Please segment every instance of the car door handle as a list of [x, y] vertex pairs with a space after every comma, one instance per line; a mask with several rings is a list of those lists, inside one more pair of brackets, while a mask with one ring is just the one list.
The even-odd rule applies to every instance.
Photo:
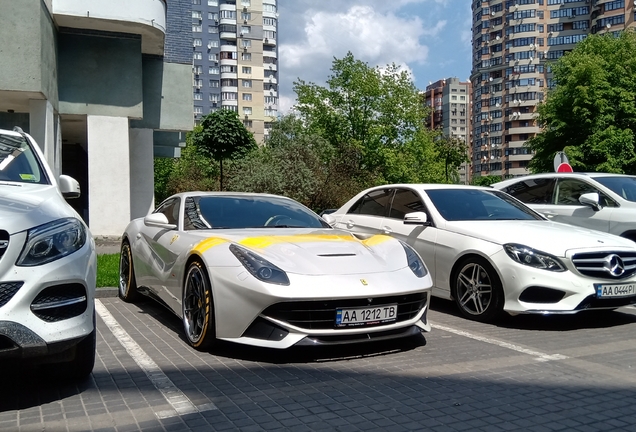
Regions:
[[355, 226], [355, 225], [354, 221], [350, 220], [349, 219], [346, 223], [347, 228], [351, 228]]
[[386, 226], [382, 228], [384, 232], [384, 234], [388, 234], [387, 235], [392, 233], [393, 232], [391, 228]]
[[139, 233], [136, 235], [136, 239], [141, 239], [142, 236], [141, 233]]

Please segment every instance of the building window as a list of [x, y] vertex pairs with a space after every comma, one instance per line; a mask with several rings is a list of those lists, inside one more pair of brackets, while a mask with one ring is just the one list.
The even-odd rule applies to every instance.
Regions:
[[246, 128], [252, 128], [253, 124], [252, 120], [243, 120], [243, 123]]
[[193, 98], [195, 100], [202, 100], [202, 94], [200, 93], [194, 93]]
[[245, 39], [241, 41], [241, 47], [246, 48], [252, 47], [251, 46], [251, 40], [245, 40]]
[[208, 26], [208, 33], [210, 33], [215, 34], [219, 32], [218, 26]]
[[202, 58], [202, 53], [200, 52], [196, 52], [196, 50], [193, 54], [193, 60], [201, 60]]
[[194, 79], [193, 82], [193, 86], [200, 89], [202, 87], [203, 83], [204, 82], [200, 79]]
[[208, 56], [208, 60], [211, 61], [218, 61], [218, 53], [210, 53]]
[[218, 13], [214, 12], [208, 12], [208, 20], [211, 20], [218, 21]]
[[241, 0], [241, 5], [244, 6], [251, 6], [251, 0]]
[[209, 101], [215, 103], [219, 101], [219, 94], [209, 94]]
[[194, 38], [193, 41], [193, 46], [202, 46], [202, 40], [199, 38]]
[[241, 55], [241, 59], [244, 61], [251, 61], [252, 57], [251, 53], [242, 53]]
[[209, 82], [209, 86], [212, 88], [219, 88], [220, 86], [220, 81], [218, 80], [210, 80]]
[[243, 66], [242, 69], [242, 73], [246, 74], [250, 74], [252, 73], [252, 69], [251, 67]]
[[221, 10], [223, 11], [220, 11], [220, 15], [221, 19], [235, 19], [236, 17], [236, 11], [225, 10]]
[[201, 25], [193, 24], [192, 27], [192, 32], [195, 33], [202, 32], [202, 27]]
[[200, 115], [203, 112], [202, 107], [198, 106], [195, 106], [194, 109], [194, 114]]
[[207, 44], [208, 48], [219, 47], [219, 41], [217, 40], [209, 40]]
[[215, 66], [210, 66], [209, 69], [209, 74], [219, 74], [219, 68]]
[[252, 113], [252, 107], [243, 107], [243, 114], [247, 115], [251, 115]]
[[224, 106], [223, 109], [230, 111], [232, 111], [238, 113], [238, 106], [232, 105], [228, 106]]
[[202, 15], [201, 11], [197, 11], [193, 10], [192, 13], [192, 18], [195, 19], [202, 19]]
[[269, 26], [276, 27], [276, 19], [272, 18], [263, 18], [263, 25]]
[[244, 21], [247, 20], [251, 20], [251, 13], [249, 12], [243, 12], [241, 15], [241, 17]]
[[201, 0], [192, 0], [192, 4], [195, 5], [201, 5]]
[[218, 0], [208, 0], [208, 6], [218, 6]]
[[223, 92], [222, 95], [222, 100], [237, 100], [237, 93], [231, 92]]
[[200, 75], [202, 72], [202, 66], [200, 65], [197, 65], [193, 66], [193, 73], [196, 75]]
[[228, 65], [222, 65], [221, 68], [221, 73], [237, 73], [237, 68], [236, 66]]
[[247, 26], [243, 25], [245, 26], [241, 26], [241, 34], [246, 35], [244, 34], [249, 34], [251, 31], [251, 26]]
[[250, 80], [242, 80], [242, 86], [245, 88], [251, 88], [252, 86], [252, 81]]
[[250, 93], [243, 93], [242, 96], [242, 100], [247, 101], [251, 101], [252, 99], [252, 94]]

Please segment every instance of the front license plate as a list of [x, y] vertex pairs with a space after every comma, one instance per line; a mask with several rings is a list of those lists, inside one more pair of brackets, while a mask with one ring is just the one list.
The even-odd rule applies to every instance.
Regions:
[[598, 298], [611, 298], [632, 296], [636, 296], [636, 284], [594, 284], [596, 289]]
[[397, 304], [393, 304], [389, 305], [386, 305], [374, 307], [338, 309], [336, 311], [336, 327], [345, 327], [364, 326], [385, 323], [395, 321], [397, 318]]

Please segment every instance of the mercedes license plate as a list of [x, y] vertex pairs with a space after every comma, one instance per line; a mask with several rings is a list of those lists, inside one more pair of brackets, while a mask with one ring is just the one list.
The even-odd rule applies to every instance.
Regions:
[[397, 304], [392, 304], [373, 307], [359, 308], [345, 308], [336, 310], [336, 327], [346, 327], [363, 326], [386, 323], [394, 321], [397, 319]]
[[597, 298], [612, 298], [632, 296], [636, 296], [636, 282], [631, 284], [594, 284], [597, 294]]

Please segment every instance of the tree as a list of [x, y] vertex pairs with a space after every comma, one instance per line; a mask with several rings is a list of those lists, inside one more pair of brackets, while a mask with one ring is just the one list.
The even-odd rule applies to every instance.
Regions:
[[[332, 145], [336, 153], [354, 151], [360, 155], [357, 161], [357, 172], [365, 171], [377, 177], [379, 182], [405, 180], [416, 181], [430, 176], [425, 170], [433, 161], [422, 163], [421, 156], [434, 156], [433, 132], [426, 129], [427, 108], [422, 104], [420, 96], [409, 74], [395, 65], [372, 68], [349, 53], [342, 59], [334, 59], [326, 88], [298, 79], [294, 84], [294, 90], [297, 94], [297, 103], [295, 107], [302, 121], [311, 132], [323, 137]], [[421, 164], [419, 168], [412, 165], [415, 160]]]
[[461, 164], [470, 160], [467, 153], [467, 146], [464, 141], [456, 137], [440, 135], [435, 142], [437, 151], [439, 156], [444, 163], [444, 167], [445, 179], [447, 183], [457, 181], [457, 170], [461, 165]]
[[481, 176], [473, 177], [471, 184], [477, 186], [489, 186], [492, 184], [502, 181], [503, 179], [501, 176], [491, 175], [487, 176]]
[[257, 145], [252, 134], [248, 131], [240, 120], [237, 113], [231, 110], [222, 109], [213, 112], [203, 117], [201, 121], [201, 129], [193, 135], [193, 143], [202, 151], [207, 154], [214, 160], [219, 162], [220, 172], [220, 190], [223, 190], [223, 161], [227, 159], [234, 159], [242, 157], [257, 148]]
[[538, 122], [543, 128], [542, 132], [526, 143], [535, 153], [529, 168], [534, 172], [552, 171], [554, 155], [559, 151], [564, 151], [575, 171], [597, 171], [635, 174], [636, 170], [636, 152], [635, 148], [636, 126], [636, 34], [632, 31], [623, 31], [617, 38], [612, 34], [592, 35], [577, 44], [574, 50], [562, 57], [552, 66], [556, 87], [549, 92], [545, 101], [538, 106]]

